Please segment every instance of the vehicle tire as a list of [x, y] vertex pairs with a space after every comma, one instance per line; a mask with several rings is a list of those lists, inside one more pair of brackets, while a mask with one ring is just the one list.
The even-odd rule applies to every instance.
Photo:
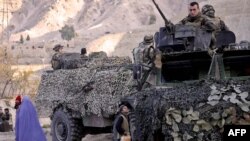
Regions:
[[73, 118], [69, 112], [65, 110], [59, 109], [58, 110], [54, 112], [53, 116], [51, 129], [52, 133], [52, 140], [55, 141], [81, 141], [82, 135], [81, 136], [83, 126], [80, 119]]

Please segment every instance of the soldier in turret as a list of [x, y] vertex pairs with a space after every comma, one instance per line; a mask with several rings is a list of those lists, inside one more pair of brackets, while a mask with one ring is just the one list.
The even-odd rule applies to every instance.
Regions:
[[86, 48], [82, 48], [81, 51], [81, 58], [87, 58], [87, 52]]
[[207, 16], [209, 21], [213, 22], [213, 23], [215, 26], [215, 31], [228, 31], [229, 29], [226, 25], [223, 20], [222, 20], [218, 17], [215, 16], [215, 11], [213, 6], [208, 4], [206, 6], [205, 4], [202, 8], [202, 14]]
[[62, 53], [63, 46], [59, 44], [58, 44], [52, 49], [56, 52], [55, 53], [52, 57], [51, 63], [52, 67], [54, 70], [61, 69], [61, 64], [60, 60]]
[[215, 43], [216, 45], [216, 36], [215, 38], [216, 32], [221, 31], [229, 31], [229, 29], [226, 25], [223, 20], [222, 20], [218, 17], [215, 16], [215, 10], [213, 6], [208, 4], [202, 7], [202, 14], [206, 16], [207, 16], [208, 20], [212, 22], [215, 26], [214, 26], [215, 28], [213, 33], [212, 36], [210, 48], [209, 47], [208, 51], [211, 56], [216, 50]]
[[214, 25], [213, 24], [207, 17], [208, 16], [202, 15], [202, 14], [200, 10], [199, 5], [197, 2], [191, 2], [189, 5], [189, 15], [179, 22], [178, 24], [188, 25], [192, 25], [196, 27], [200, 27], [199, 28], [203, 27], [207, 30], [210, 31], [214, 31], [215, 29]]

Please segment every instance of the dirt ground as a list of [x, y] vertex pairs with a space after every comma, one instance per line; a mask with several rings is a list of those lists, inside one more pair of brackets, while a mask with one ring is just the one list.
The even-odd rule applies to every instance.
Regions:
[[[83, 138], [82, 141], [112, 141], [112, 134], [100, 134], [96, 135], [88, 135]], [[0, 132], [0, 141], [15, 141], [15, 137], [14, 132], [5, 132], [7, 133]], [[48, 141], [52, 141], [52, 139], [50, 135], [51, 134], [46, 134], [47, 138]]]
[[[97, 135], [87, 135], [81, 140], [84, 141], [111, 141], [112, 139], [112, 134], [99, 134]], [[12, 115], [12, 119], [14, 126], [15, 124], [15, 110], [12, 108], [14, 104], [14, 102], [13, 100], [1, 99], [0, 102], [0, 106], [4, 108], [9, 108]], [[0, 141], [15, 141], [15, 136], [14, 132], [0, 132]], [[50, 119], [48, 118], [41, 118], [39, 119], [42, 126], [48, 126], [50, 123]], [[50, 128], [44, 128], [45, 133], [47, 138], [47, 141], [52, 141], [52, 139], [50, 133]]]

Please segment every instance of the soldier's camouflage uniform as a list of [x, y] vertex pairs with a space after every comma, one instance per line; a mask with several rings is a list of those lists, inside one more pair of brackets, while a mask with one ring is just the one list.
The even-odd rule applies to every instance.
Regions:
[[215, 11], [212, 5], [206, 4], [208, 5], [204, 5], [202, 8], [202, 14], [207, 16], [208, 20], [212, 22], [214, 26], [214, 31], [212, 35], [212, 38], [210, 47], [209, 52], [211, 52], [211, 50], [215, 49], [216, 39], [216, 32], [223, 31], [229, 31], [229, 29], [226, 25], [225, 22], [218, 17], [215, 16]]
[[215, 11], [212, 5], [204, 5], [202, 8], [202, 14], [207, 16], [208, 20], [212, 22], [215, 26], [215, 31], [228, 31], [229, 29], [226, 25], [223, 20], [222, 20], [218, 17], [215, 16]]
[[[141, 69], [147, 71], [145, 72], [149, 72], [152, 68], [154, 64], [155, 63], [151, 60], [154, 60], [155, 55], [153, 46], [153, 36], [151, 35], [147, 35], [144, 37], [144, 41], [141, 43], [140, 43], [138, 47], [133, 49], [134, 63], [137, 67], [141, 67]], [[152, 74], [148, 74], [149, 76], [147, 80], [145, 80], [149, 83], [156, 83], [155, 80], [151, 79], [153, 78]], [[146, 73], [144, 73], [143, 72], [142, 77], [146, 77]]]
[[62, 54], [60, 50], [64, 47], [59, 44], [58, 45], [54, 45], [56, 46], [52, 49], [56, 52], [52, 57], [51, 62], [52, 67], [54, 70], [61, 69], [61, 61], [60, 61]]
[[190, 25], [192, 25], [199, 28], [203, 28], [207, 30], [208, 31], [214, 31], [215, 29], [215, 27], [211, 21], [209, 20], [207, 16], [203, 15], [200, 12], [197, 16], [193, 17], [190, 16], [190, 15], [186, 17], [177, 24]]
[[[200, 12], [197, 16], [193, 17], [189, 15], [179, 22], [178, 24], [185, 25], [190, 25], [194, 26], [199, 29], [203, 29], [209, 32], [213, 32], [215, 30], [215, 26], [212, 21], [209, 20], [207, 16], [203, 15]], [[191, 39], [188, 39], [191, 44], [190, 45], [186, 47], [186, 49], [191, 51], [194, 50], [193, 44], [191, 43], [194, 43], [194, 39], [193, 38], [189, 38]]]
[[138, 47], [133, 49], [134, 58], [135, 62], [133, 63], [138, 64], [140, 64], [146, 66], [148, 66], [149, 65], [151, 60], [150, 58], [153, 58], [153, 52], [152, 54], [153, 48], [153, 36], [149, 35], [147, 35], [144, 37], [144, 41], [141, 43], [140, 43]]
[[52, 67], [54, 70], [61, 69], [61, 65], [60, 60], [62, 53], [60, 52], [56, 52], [52, 57], [51, 63]]
[[222, 20], [218, 17], [208, 17], [208, 21], [209, 19], [215, 26], [215, 31], [229, 31], [229, 29], [225, 24], [223, 20]]

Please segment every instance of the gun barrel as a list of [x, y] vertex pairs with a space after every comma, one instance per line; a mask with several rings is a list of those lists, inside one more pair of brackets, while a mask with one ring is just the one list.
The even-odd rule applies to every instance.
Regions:
[[165, 22], [166, 25], [170, 23], [169, 19], [168, 21], [167, 19], [161, 10], [158, 5], [155, 1], [156, 0], [152, 0], [158, 11]]

